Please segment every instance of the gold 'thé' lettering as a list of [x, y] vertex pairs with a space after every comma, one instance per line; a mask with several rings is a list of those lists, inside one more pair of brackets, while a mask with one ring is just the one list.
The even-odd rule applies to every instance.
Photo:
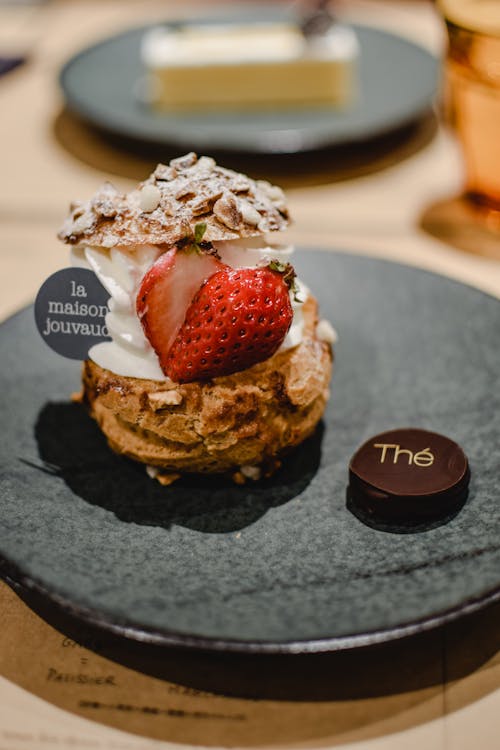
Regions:
[[408, 465], [414, 465], [425, 468], [431, 466], [434, 462], [434, 456], [428, 447], [415, 453], [408, 449], [403, 448], [398, 444], [377, 443], [372, 445], [375, 448], [381, 449], [380, 463], [385, 463], [385, 460], [390, 449], [394, 450], [392, 463], [397, 464], [401, 455], [405, 454], [408, 459]]

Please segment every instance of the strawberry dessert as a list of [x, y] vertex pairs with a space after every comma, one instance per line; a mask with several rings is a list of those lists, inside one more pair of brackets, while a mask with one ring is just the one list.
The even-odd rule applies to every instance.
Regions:
[[328, 398], [334, 333], [328, 322], [318, 320], [316, 300], [297, 276], [290, 261], [293, 248], [278, 241], [280, 231], [287, 227], [289, 219], [283, 192], [275, 186], [218, 166], [213, 159], [190, 154], [158, 167], [149, 178], [130, 194], [121, 194], [107, 182], [89, 202], [74, 204], [59, 237], [72, 246], [72, 263], [93, 270], [110, 294], [106, 324], [112, 340], [92, 347], [83, 370], [83, 399], [115, 451], [146, 464], [148, 473], [166, 485], [185, 473], [230, 473], [237, 483], [271, 474], [280, 464], [280, 457], [311, 435], [322, 415]]

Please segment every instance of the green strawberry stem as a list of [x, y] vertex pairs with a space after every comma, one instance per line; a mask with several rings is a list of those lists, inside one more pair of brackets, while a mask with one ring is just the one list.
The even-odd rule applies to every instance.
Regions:
[[293, 294], [295, 302], [302, 302], [302, 300], [298, 297], [299, 291], [296, 281], [296, 273], [293, 267], [290, 263], [284, 263], [278, 259], [274, 259], [269, 262], [268, 267], [271, 270], [282, 274], [283, 280], [287, 285]]
[[212, 248], [211, 243], [202, 243], [203, 237], [207, 229], [207, 225], [204, 221], [199, 223], [194, 226], [194, 235], [188, 236], [185, 239], [185, 244], [182, 249], [187, 253], [195, 253], [200, 254]]

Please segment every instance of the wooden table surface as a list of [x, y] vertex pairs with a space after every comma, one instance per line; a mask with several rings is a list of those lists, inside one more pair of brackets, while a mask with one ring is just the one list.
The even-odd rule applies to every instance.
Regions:
[[[38, 617], [4, 585], [0, 583], [0, 750], [51, 747], [133, 748], [170, 747], [174, 744], [223, 746], [346, 747], [357, 749], [493, 750], [499, 747], [500, 675], [499, 630], [500, 610], [498, 606], [387, 651], [387, 670], [397, 670], [397, 664], [426, 664], [436, 676], [386, 694], [366, 694], [361, 664], [359, 696], [319, 702], [227, 699], [146, 675], [78, 645]], [[126, 189], [147, 175], [152, 163], [139, 155], [125, 153], [85, 127], [65, 111], [56, 81], [57, 70], [70, 55], [96, 39], [140, 22], [206, 10], [209, 2], [156, 1], [64, 0], [30, 6], [0, 5], [0, 52], [29, 50], [30, 62], [0, 80], [1, 181], [0, 186], [1, 277], [0, 320], [31, 301], [46, 276], [67, 264], [67, 250], [54, 238], [71, 199], [89, 197], [104, 178]], [[500, 249], [495, 237], [473, 233], [454, 202], [464, 180], [460, 153], [453, 135], [442, 125], [439, 115], [426, 117], [403, 135], [345, 152], [335, 161], [322, 159], [270, 167], [262, 160], [249, 161], [246, 168], [254, 176], [274, 179], [286, 188], [295, 222], [289, 236], [298, 244], [378, 256], [434, 270], [500, 296]], [[443, 28], [432, 3], [422, 0], [345, 0], [338, 5], [348, 18], [397, 31], [440, 55], [444, 45]], [[114, 698], [123, 706], [134, 696], [133, 710], [115, 710], [102, 699], [102, 686], [94, 686], [92, 696], [104, 709], [98, 713], [82, 703], [79, 685], [56, 675], [76, 675], [78, 670], [103, 676], [112, 674], [120, 687]], [[167, 694], [174, 710], [153, 713]], [[236, 732], [228, 715], [245, 715]], [[200, 729], [200, 715], [205, 713], [206, 721]]]

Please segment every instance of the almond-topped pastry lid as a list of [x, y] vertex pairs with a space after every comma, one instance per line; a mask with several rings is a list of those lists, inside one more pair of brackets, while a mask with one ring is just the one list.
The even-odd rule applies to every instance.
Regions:
[[105, 183], [89, 202], [72, 203], [70, 214], [58, 235], [64, 242], [75, 245], [82, 243], [106, 248], [148, 244], [174, 244], [194, 237], [196, 225], [205, 224], [203, 240], [209, 242], [255, 236], [284, 229], [290, 224], [283, 190], [265, 181], [255, 181], [243, 174], [217, 165], [211, 157], [203, 156], [199, 158], [192, 152], [171, 161], [169, 165], [159, 164], [150, 177], [135, 190], [123, 195], [109, 182]]

